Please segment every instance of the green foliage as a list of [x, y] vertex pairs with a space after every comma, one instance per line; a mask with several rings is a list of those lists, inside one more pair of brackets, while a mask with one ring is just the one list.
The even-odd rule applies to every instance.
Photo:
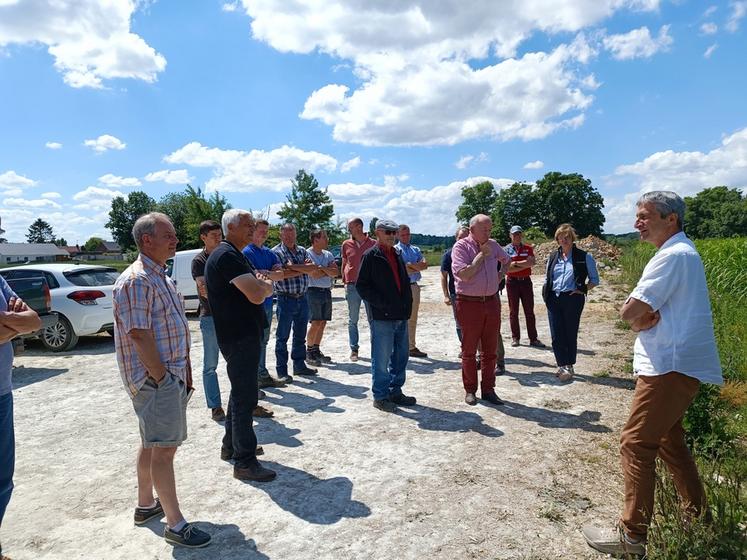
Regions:
[[174, 224], [180, 243], [180, 249], [189, 249], [202, 247], [202, 243], [199, 237], [199, 224], [206, 220], [213, 220], [220, 223], [223, 213], [232, 207], [222, 195], [216, 191], [208, 199], [199, 187], [195, 189], [191, 185], [187, 185], [184, 193], [179, 194], [177, 198], [168, 198], [173, 195], [166, 195], [159, 203], [161, 211], [171, 216], [167, 210], [170, 204], [182, 203], [186, 210], [179, 210], [176, 215], [182, 215], [180, 225]]
[[179, 244], [178, 250], [196, 248], [200, 245], [194, 245], [195, 238], [199, 237], [198, 231], [199, 223], [197, 225], [190, 223], [189, 208], [187, 201], [189, 195], [185, 193], [169, 193], [162, 197], [157, 204], [155, 210], [167, 215], [170, 219], [174, 227]]
[[525, 229], [537, 223], [538, 218], [537, 213], [538, 203], [536, 199], [536, 194], [533, 190], [533, 186], [529, 183], [517, 182], [506, 188], [499, 191], [492, 214], [494, 223], [494, 237], [504, 245], [510, 241], [509, 231], [512, 226], [518, 225]]
[[134, 250], [136, 245], [132, 236], [132, 229], [136, 220], [141, 216], [155, 210], [156, 206], [155, 200], [144, 192], [140, 191], [133, 191], [126, 198], [122, 197], [115, 197], [112, 201], [112, 205], [109, 214], [109, 219], [106, 226], [112, 233], [114, 239], [123, 250]]
[[68, 244], [67, 240], [64, 238], [56, 238], [54, 241], [55, 245], [62, 247], [67, 246]]
[[557, 172], [550, 172], [537, 182], [533, 195], [536, 220], [533, 224], [538, 226], [547, 236], [552, 237], [558, 225], [562, 223], [571, 223], [581, 238], [590, 235], [601, 235], [601, 229], [605, 220], [602, 210], [604, 203], [603, 197], [592, 185], [590, 180], [585, 178], [580, 174], [564, 174]]
[[370, 220], [369, 225], [369, 234], [371, 237], [375, 237], [375, 231], [376, 225], [379, 219], [378, 217], [374, 217]]
[[88, 239], [82, 247], [82, 250], [86, 252], [92, 252], [96, 250], [100, 244], [104, 242], [104, 240], [95, 236]]
[[456, 215], [457, 221], [461, 224], [468, 224], [471, 218], [478, 214], [484, 214], [492, 217], [494, 210], [496, 200], [498, 196], [492, 183], [488, 181], [484, 181], [473, 186], [466, 186], [462, 188], [462, 195], [463, 201], [456, 211]]
[[308, 174], [301, 168], [292, 182], [291, 192], [286, 197], [287, 201], [276, 214], [285, 222], [291, 223], [296, 227], [298, 244], [302, 246], [308, 246], [311, 231], [317, 228], [325, 229], [328, 233], [337, 231], [338, 227], [332, 220], [334, 209], [332, 202], [326, 191], [321, 189], [313, 174]]
[[535, 227], [524, 228], [523, 235], [524, 242], [534, 245], [545, 243], [551, 239], [546, 236], [539, 228]]
[[711, 188], [706, 188], [693, 197], [686, 197], [685, 230], [688, 235], [694, 238], [719, 238], [747, 236], [747, 196], [743, 195], [737, 188], [731, 189], [725, 186], [718, 186]]
[[55, 240], [55, 236], [51, 225], [41, 218], [37, 218], [29, 227], [26, 237], [28, 243], [53, 243]]

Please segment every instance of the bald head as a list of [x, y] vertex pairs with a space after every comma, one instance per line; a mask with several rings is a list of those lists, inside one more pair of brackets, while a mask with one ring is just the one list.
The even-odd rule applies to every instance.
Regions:
[[492, 221], [490, 217], [484, 214], [477, 214], [470, 219], [470, 232], [475, 240], [481, 244], [486, 242], [490, 238], [490, 234], [492, 227]]

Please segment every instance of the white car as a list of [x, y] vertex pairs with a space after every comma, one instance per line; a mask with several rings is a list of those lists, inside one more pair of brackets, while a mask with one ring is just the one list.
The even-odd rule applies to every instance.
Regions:
[[106, 332], [113, 334], [113, 307], [112, 296], [113, 286], [120, 273], [114, 268], [96, 265], [55, 263], [39, 263], [0, 269], [0, 274], [7, 279], [44, 276], [47, 281], [51, 296], [51, 310], [57, 313], [59, 320], [57, 324], [42, 330], [40, 337], [42, 344], [48, 349], [54, 351], [66, 351], [75, 347], [80, 336]]
[[178, 251], [173, 258], [168, 259], [166, 262], [167, 273], [173, 280], [179, 293], [183, 296], [185, 311], [190, 312], [198, 311], [199, 307], [199, 298], [196, 285], [191, 273], [191, 267], [194, 257], [201, 253], [203, 249], [192, 249], [190, 250]]

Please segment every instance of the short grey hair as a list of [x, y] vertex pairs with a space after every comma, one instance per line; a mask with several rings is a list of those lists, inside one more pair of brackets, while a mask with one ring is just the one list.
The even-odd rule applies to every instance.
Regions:
[[684, 219], [686, 206], [685, 202], [677, 193], [670, 191], [652, 191], [643, 194], [638, 200], [636, 204], [639, 207], [647, 203], [652, 204], [663, 219], [673, 213], [677, 215], [677, 225], [681, 231], [684, 225]]
[[138, 249], [141, 249], [143, 238], [145, 234], [152, 236], [155, 234], [155, 230], [156, 224], [160, 221], [165, 221], [171, 224], [171, 220], [167, 215], [160, 212], [150, 212], [139, 217], [134, 223], [132, 231], [132, 236]]
[[293, 229], [292, 230], [296, 231], [296, 229], [295, 225], [289, 222], [285, 222], [287, 223], [283, 223], [280, 228], [281, 232], [283, 230]]
[[251, 212], [241, 209], [230, 209], [225, 211], [221, 219], [221, 225], [224, 237], [228, 235], [228, 225], [237, 225], [240, 221], [243, 216], [247, 215], [252, 218]]
[[471, 218], [469, 222], [469, 226], [470, 228], [477, 224], [479, 221], [483, 221], [485, 219], [489, 220], [492, 224], [492, 218], [489, 216], [485, 214], [477, 214]]

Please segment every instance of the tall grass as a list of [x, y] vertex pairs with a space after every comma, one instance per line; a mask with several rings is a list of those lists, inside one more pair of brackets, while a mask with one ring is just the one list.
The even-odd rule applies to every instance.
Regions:
[[[656, 507], [649, 536], [648, 557], [652, 559], [734, 559], [747, 557], [747, 498], [744, 491], [747, 478], [747, 238], [697, 240], [695, 244], [703, 260], [710, 295], [715, 335], [725, 382], [723, 387], [702, 385], [699, 393], [687, 412], [684, 423], [700, 468], [710, 507], [709, 515], [698, 519], [691, 519], [681, 510], [675, 489], [668, 474], [661, 468], [658, 473]], [[656, 249], [648, 244], [638, 243], [630, 247], [621, 258], [621, 280], [632, 287], [637, 282], [646, 264]]]

